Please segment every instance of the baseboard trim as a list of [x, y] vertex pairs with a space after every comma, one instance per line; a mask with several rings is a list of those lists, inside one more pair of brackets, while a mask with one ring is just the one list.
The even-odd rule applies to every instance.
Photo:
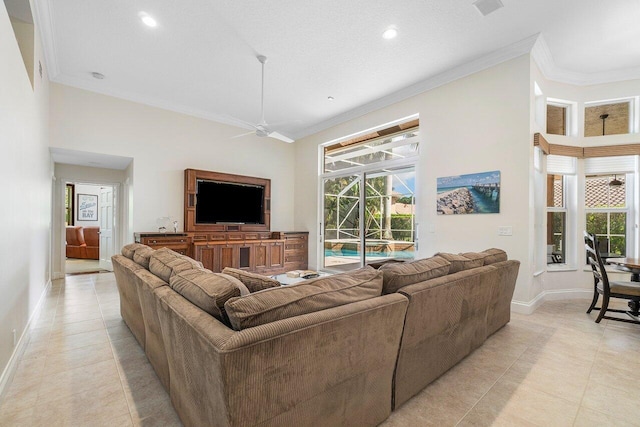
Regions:
[[36, 306], [27, 323], [21, 335], [11, 356], [0, 377], [0, 401], [3, 399], [9, 383], [17, 367], [17, 363], [23, 353], [28, 343], [32, 324], [36, 322], [40, 315], [43, 304], [52, 284], [51, 280], [48, 280]]
[[516, 313], [525, 314], [532, 314], [542, 303], [546, 301], [563, 300], [581, 298], [591, 298], [593, 295], [593, 290], [581, 289], [562, 289], [558, 290], [547, 290], [542, 292], [535, 297], [531, 301], [527, 302], [512, 300], [511, 306], [511, 310]]

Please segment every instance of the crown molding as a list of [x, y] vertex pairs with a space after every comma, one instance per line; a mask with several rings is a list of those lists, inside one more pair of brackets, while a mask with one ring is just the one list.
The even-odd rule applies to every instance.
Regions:
[[553, 81], [580, 86], [584, 86], [638, 79], [640, 78], [640, 68], [633, 68], [623, 69], [594, 73], [584, 73], [563, 69], [557, 66], [542, 34], [538, 34], [537, 39], [531, 51], [531, 56], [544, 76], [548, 79]]
[[529, 54], [537, 40], [538, 33], [527, 38], [492, 52], [486, 55], [421, 81], [405, 88], [319, 123], [306, 128], [294, 134], [294, 139], [299, 139], [316, 133], [404, 100], [481, 71], [525, 54]]
[[33, 0], [33, 5], [35, 10], [35, 14], [34, 18], [37, 30], [39, 32], [43, 49], [45, 63], [48, 75], [50, 80], [56, 77], [60, 74], [59, 66], [57, 60], [57, 56], [55, 43], [53, 18], [51, 12], [52, 8], [51, 7], [50, 0]]

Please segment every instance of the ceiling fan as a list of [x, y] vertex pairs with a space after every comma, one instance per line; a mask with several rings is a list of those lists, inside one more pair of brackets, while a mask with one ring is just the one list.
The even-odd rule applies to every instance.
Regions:
[[280, 140], [289, 143], [293, 143], [294, 140], [271, 129], [265, 119], [264, 108], [264, 67], [267, 60], [267, 57], [263, 55], [258, 55], [257, 58], [262, 66], [262, 75], [261, 98], [261, 118], [259, 123], [255, 124], [244, 122], [246, 124], [256, 129], [249, 133], [236, 136], [239, 137], [254, 134], [260, 137], [268, 137]]

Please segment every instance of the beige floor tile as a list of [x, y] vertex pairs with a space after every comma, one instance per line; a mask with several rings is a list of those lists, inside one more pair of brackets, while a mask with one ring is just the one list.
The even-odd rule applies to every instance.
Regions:
[[640, 419], [632, 416], [626, 416], [627, 414], [619, 414], [622, 416], [619, 418], [586, 408], [587, 407], [581, 407], [575, 420], [574, 427], [601, 427], [605, 426], [612, 427], [623, 427], [640, 426]]
[[96, 318], [98, 319], [93, 319], [84, 321], [69, 323], [62, 323], [54, 325], [51, 329], [51, 338], [57, 338], [63, 336], [67, 336], [90, 331], [103, 330], [105, 326], [104, 321], [100, 318]]
[[97, 344], [106, 344], [109, 340], [106, 330], [102, 329], [100, 330], [95, 330], [69, 335], [52, 338], [49, 343], [48, 350], [48, 354], [52, 354], [59, 353]]
[[106, 341], [101, 343], [86, 346], [57, 353], [49, 354], [46, 359], [45, 370], [48, 375], [54, 374], [101, 362], [114, 359], [110, 344]]
[[107, 360], [93, 364], [80, 367], [49, 375], [44, 376], [39, 390], [38, 403], [48, 402], [67, 397], [80, 393], [95, 396], [98, 391], [106, 392], [118, 390], [122, 391], [122, 387], [114, 360]]
[[[638, 392], [632, 393], [615, 387], [608, 384], [600, 384], [594, 381], [590, 381], [585, 392], [582, 402], [582, 406], [615, 417], [620, 417], [621, 414], [629, 415], [630, 414], [638, 414], [638, 410], [640, 403], [640, 395]], [[635, 378], [630, 378], [629, 381], [635, 381]]]
[[527, 425], [550, 426], [572, 426], [580, 405], [537, 390], [509, 379], [503, 378], [484, 396], [464, 418], [460, 425]]

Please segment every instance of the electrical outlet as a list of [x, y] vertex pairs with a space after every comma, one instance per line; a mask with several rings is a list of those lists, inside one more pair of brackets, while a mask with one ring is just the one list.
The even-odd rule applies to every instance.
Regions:
[[501, 236], [511, 236], [513, 233], [512, 226], [499, 226], [498, 229], [498, 235]]

